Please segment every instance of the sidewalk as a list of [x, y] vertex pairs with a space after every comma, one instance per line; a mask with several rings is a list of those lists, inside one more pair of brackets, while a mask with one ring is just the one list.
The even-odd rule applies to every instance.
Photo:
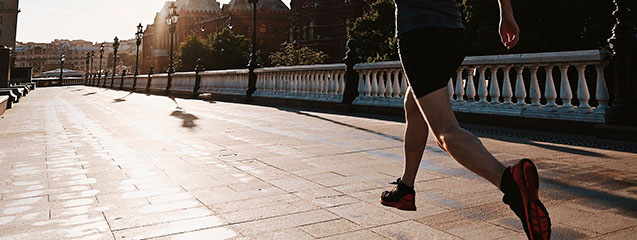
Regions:
[[[463, 168], [438, 147], [430, 135], [416, 184], [418, 212], [407, 212], [383, 207], [378, 201], [381, 192], [402, 173], [402, 141], [403, 123], [369, 118], [231, 103], [154, 96], [88, 87], [39, 88], [0, 117], [0, 239], [349, 239], [526, 239], [518, 219], [500, 200], [502, 196], [498, 189]], [[603, 141], [582, 137], [471, 126], [470, 130], [478, 135], [485, 145], [496, 157], [509, 165], [524, 157], [532, 158], [538, 166], [542, 180], [540, 184], [541, 196], [552, 217], [554, 239], [637, 239], [637, 144]]]

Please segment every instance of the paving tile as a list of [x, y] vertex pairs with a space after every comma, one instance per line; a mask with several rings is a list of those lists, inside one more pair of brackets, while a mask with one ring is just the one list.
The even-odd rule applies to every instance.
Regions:
[[152, 225], [134, 228], [112, 231], [116, 239], [141, 239], [164, 236], [211, 228], [224, 225], [224, 224], [217, 216], [209, 216], [205, 217], [174, 221]]
[[333, 212], [338, 215], [364, 227], [371, 227], [393, 223], [402, 221], [406, 220], [406, 218], [397, 214], [388, 211], [379, 206], [375, 206], [370, 204], [361, 202], [362, 203], [357, 203], [329, 208], [329, 211]]
[[298, 227], [302, 230], [306, 232], [316, 238], [322, 238], [341, 234], [351, 232], [362, 229], [362, 227], [356, 224], [344, 219], [339, 219], [331, 221], [322, 222], [304, 226]]
[[270, 218], [233, 225], [241, 234], [247, 236], [260, 234], [265, 232], [289, 228], [321, 222], [337, 219], [337, 216], [325, 210], [314, 210], [282, 216]]
[[395, 223], [374, 228], [371, 229], [372, 231], [382, 235], [390, 239], [462, 239], [455, 236], [414, 221], [405, 221], [403, 222]]

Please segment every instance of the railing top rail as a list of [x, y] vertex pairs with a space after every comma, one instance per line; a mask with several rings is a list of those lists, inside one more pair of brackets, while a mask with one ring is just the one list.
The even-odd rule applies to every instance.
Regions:
[[172, 75], [175, 76], [187, 76], [191, 75], [194, 76], [195, 74], [195, 72], [193, 71], [191, 72], [176, 72]]
[[280, 72], [301, 71], [305, 71], [309, 70], [313, 71], [328, 70], [344, 70], [346, 69], [346, 65], [342, 63], [337, 63], [339, 64], [326, 64], [304, 65], [295, 66], [273, 67], [267, 67], [263, 68], [255, 69], [255, 72]]
[[[608, 52], [601, 50], [584, 50], [580, 51], [549, 52], [541, 53], [512, 54], [502, 55], [469, 56], [465, 58], [462, 64], [464, 66], [487, 65], [499, 65], [522, 64], [535, 64], [554, 63], [577, 62], [596, 62], [606, 60], [610, 56]], [[401, 66], [399, 61], [384, 61], [386, 62], [366, 63], [358, 64], [353, 68], [356, 70], [381, 69], [386, 68], [391, 69], [396, 68], [400, 68]]]
[[158, 74], [153, 74], [152, 76], [153, 78], [158, 77], [168, 77], [168, 74], [166, 73], [156, 73]]
[[[227, 70], [213, 70], [201, 72], [200, 75], [209, 75], [226, 74], [246, 74], [249, 72], [248, 69], [229, 69]], [[193, 73], [194, 75], [194, 72]]]

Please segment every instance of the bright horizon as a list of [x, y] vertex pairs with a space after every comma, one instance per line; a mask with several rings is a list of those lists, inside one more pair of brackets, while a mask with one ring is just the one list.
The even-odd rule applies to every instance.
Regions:
[[[160, 10], [166, 0], [21, 0], [19, 7], [22, 12], [18, 14], [17, 41], [24, 42], [48, 43], [56, 39], [83, 40], [94, 42], [112, 41], [115, 36], [123, 40], [134, 38], [136, 27], [140, 22], [145, 27], [153, 22], [156, 13]], [[216, 0], [223, 5], [231, 0]], [[289, 7], [290, 0], [281, 0]]]

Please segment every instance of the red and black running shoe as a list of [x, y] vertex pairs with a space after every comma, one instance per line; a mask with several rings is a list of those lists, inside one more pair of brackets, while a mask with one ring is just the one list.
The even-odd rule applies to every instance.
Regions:
[[[537, 169], [531, 160], [527, 159], [522, 159], [519, 163], [506, 169], [510, 174], [505, 173], [506, 176], [503, 176], [503, 181], [511, 181], [506, 179], [512, 177], [512, 180], [519, 190], [519, 195], [512, 193], [505, 193], [503, 201], [511, 207], [511, 208], [521, 220], [527, 236], [530, 240], [546, 240], [550, 239], [551, 231], [551, 224], [548, 211], [539, 199], [538, 188], [539, 190], [539, 179]], [[502, 182], [502, 184], [511, 184]], [[511, 190], [516, 187], [510, 187]]]
[[380, 203], [385, 206], [394, 207], [401, 210], [414, 211], [416, 210], [415, 201], [415, 192], [413, 188], [408, 186], [402, 182], [400, 178], [390, 184], [396, 184], [396, 186], [393, 190], [389, 191], [385, 191], [381, 194], [381, 198]]

